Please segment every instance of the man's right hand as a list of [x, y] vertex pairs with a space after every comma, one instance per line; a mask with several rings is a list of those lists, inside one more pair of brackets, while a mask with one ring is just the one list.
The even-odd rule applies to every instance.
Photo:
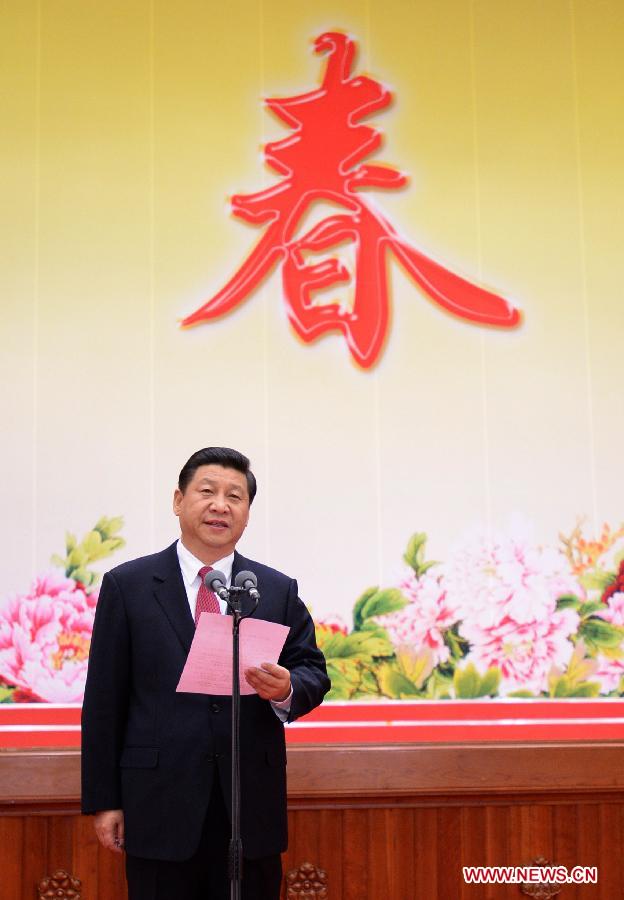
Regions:
[[97, 837], [103, 846], [117, 853], [122, 853], [124, 848], [124, 817], [123, 810], [109, 810], [97, 812], [94, 817], [94, 825]]

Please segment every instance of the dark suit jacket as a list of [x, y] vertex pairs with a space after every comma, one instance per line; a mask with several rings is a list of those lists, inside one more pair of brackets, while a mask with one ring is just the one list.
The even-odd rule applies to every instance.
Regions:
[[[197, 847], [214, 779], [219, 778], [227, 807], [230, 803], [231, 779], [231, 697], [175, 692], [195, 631], [174, 544], [162, 552], [122, 564], [104, 576], [96, 611], [82, 717], [82, 807], [84, 813], [120, 808], [124, 811], [127, 853], [146, 858], [176, 860], [188, 858]], [[269, 702], [255, 694], [241, 698], [241, 827], [244, 855], [251, 859], [284, 851], [287, 844], [285, 753], [284, 729]], [[317, 707], [329, 687], [323, 656], [316, 646], [313, 623], [297, 592], [297, 582], [275, 570], [235, 553], [233, 574], [250, 568], [257, 576], [261, 598], [256, 617], [291, 626], [279, 663], [290, 670], [293, 692], [289, 722]]]

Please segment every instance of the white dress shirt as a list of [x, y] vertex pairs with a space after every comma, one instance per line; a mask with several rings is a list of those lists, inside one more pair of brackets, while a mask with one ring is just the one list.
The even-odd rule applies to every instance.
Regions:
[[[184, 584], [192, 616], [195, 620], [197, 596], [201, 582], [199, 572], [205, 565], [202, 561], [195, 557], [184, 545], [180, 539], [177, 543], [177, 553]], [[233, 552], [222, 559], [216, 561], [210, 568], [223, 572], [226, 580], [226, 586], [230, 587], [234, 556]], [[217, 597], [221, 613], [227, 613], [227, 605], [225, 601]]]
[[[177, 554], [191, 614], [194, 621], [198, 594], [201, 581], [199, 571], [206, 565], [191, 553], [179, 539], [176, 546]], [[231, 585], [231, 580], [234, 554], [233, 552], [227, 556], [214, 562], [210, 568], [224, 573], [227, 588]], [[280, 701], [270, 701], [275, 713], [282, 722], [286, 722], [290, 710], [292, 695], [292, 688], [286, 700]], [[217, 596], [221, 614], [227, 613], [227, 603]]]

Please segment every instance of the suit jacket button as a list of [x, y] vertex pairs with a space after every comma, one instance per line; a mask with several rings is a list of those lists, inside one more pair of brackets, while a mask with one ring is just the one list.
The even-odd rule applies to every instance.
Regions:
[[210, 708], [213, 713], [217, 713], [220, 712], [221, 707], [218, 703], [214, 702], [215, 703], [212, 703]]

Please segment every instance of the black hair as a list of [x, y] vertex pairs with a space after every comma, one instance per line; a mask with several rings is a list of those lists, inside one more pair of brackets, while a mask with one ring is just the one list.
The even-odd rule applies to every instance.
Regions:
[[250, 460], [240, 452], [230, 448], [222, 447], [207, 447], [199, 450], [192, 454], [179, 473], [178, 487], [183, 494], [198, 468], [205, 465], [217, 465], [234, 469], [244, 474], [246, 478], [250, 506], [257, 492], [256, 478], [250, 468]]

